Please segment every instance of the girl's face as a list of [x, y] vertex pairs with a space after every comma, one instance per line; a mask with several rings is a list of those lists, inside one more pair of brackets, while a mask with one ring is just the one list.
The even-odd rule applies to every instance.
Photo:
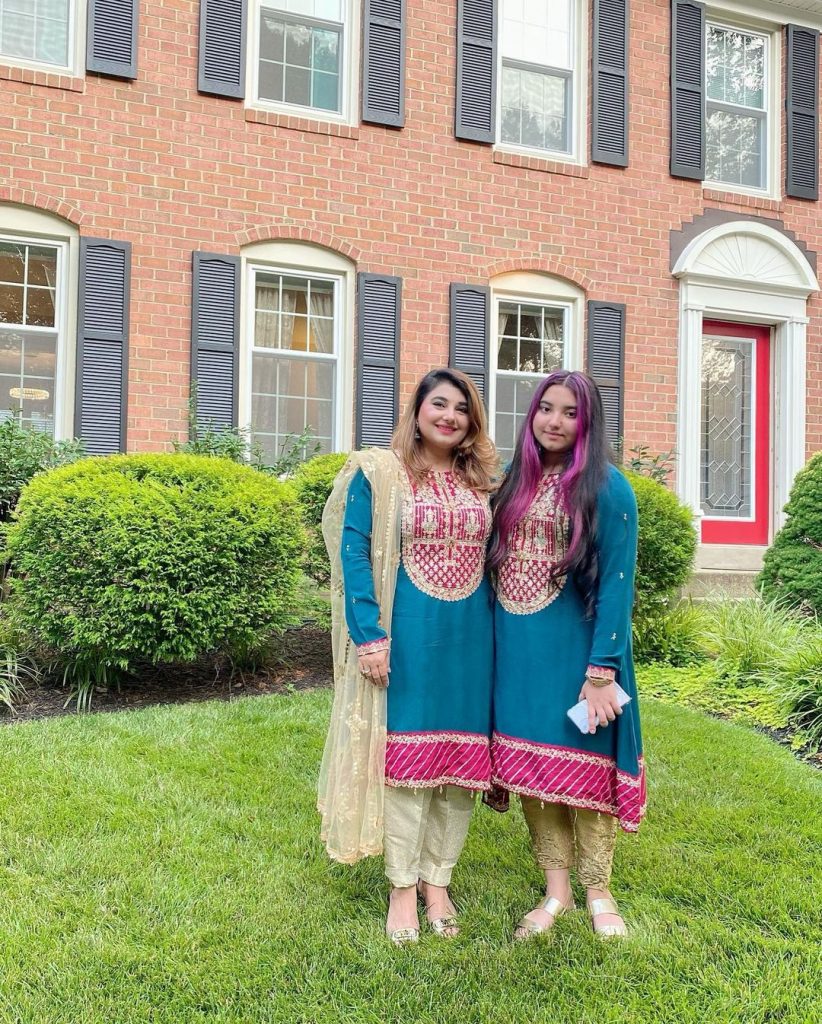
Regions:
[[433, 448], [449, 451], [457, 448], [466, 437], [470, 425], [468, 403], [462, 392], [449, 383], [443, 382], [430, 391], [422, 402], [417, 417], [417, 425], [424, 444]]
[[577, 401], [572, 391], [563, 385], [554, 385], [545, 390], [532, 423], [534, 437], [546, 454], [556, 455], [565, 454], [572, 450], [578, 434]]

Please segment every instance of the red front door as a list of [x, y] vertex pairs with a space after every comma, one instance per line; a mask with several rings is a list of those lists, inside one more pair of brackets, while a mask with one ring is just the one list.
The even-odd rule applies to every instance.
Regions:
[[705, 320], [703, 327], [701, 428], [701, 477], [702, 543], [766, 545], [769, 541], [770, 519], [770, 327]]

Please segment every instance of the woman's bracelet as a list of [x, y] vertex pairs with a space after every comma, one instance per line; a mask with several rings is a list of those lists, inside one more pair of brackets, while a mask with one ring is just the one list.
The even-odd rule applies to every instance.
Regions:
[[585, 681], [598, 688], [604, 687], [614, 682], [616, 677], [615, 670], [602, 666], [588, 666], [585, 677]]

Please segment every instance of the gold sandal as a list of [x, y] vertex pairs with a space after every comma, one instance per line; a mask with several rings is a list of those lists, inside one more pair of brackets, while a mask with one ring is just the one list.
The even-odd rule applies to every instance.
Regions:
[[[432, 931], [441, 937], [446, 938], [455, 938], [459, 933], [459, 923], [457, 917], [452, 914], [447, 914], [439, 918], [431, 919], [428, 915], [429, 908], [422, 889], [423, 880], [419, 880], [417, 884], [417, 892], [419, 900], [423, 903], [425, 910], [427, 920]], [[449, 901], [453, 903], [446, 886], [446, 895]], [[456, 931], [449, 932], [449, 929], [456, 929]]]
[[577, 908], [573, 902], [568, 906], [555, 897], [549, 895], [535, 909], [542, 910], [553, 918], [551, 924], [541, 925], [523, 916], [516, 925], [514, 932], [514, 941], [523, 941], [551, 930], [558, 917]]
[[613, 898], [599, 898], [589, 901], [588, 906], [591, 917], [592, 929], [597, 936], [604, 938], [626, 937], [628, 933], [625, 923], [618, 924], [596, 925], [594, 918], [601, 914], [609, 914], [621, 917], [618, 907]]
[[[420, 932], [419, 928], [407, 927], [391, 930], [389, 930], [386, 922], [386, 935], [393, 944], [399, 946], [418, 942], [420, 937]], [[388, 902], [388, 909], [390, 912], [391, 898], [389, 893]]]

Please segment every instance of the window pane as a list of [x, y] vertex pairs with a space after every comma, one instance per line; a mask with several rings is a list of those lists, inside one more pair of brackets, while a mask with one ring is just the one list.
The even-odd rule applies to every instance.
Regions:
[[0, 323], [23, 324], [24, 291], [22, 286], [0, 284]]
[[55, 377], [57, 334], [45, 334], [0, 328], [0, 420], [14, 417], [24, 425], [53, 434], [54, 430]]
[[515, 370], [518, 364], [517, 347], [517, 343], [516, 339], [500, 339], [498, 347], [498, 358], [497, 365], [499, 370]]
[[56, 276], [57, 250], [51, 248], [28, 246], [28, 273], [27, 284], [54, 287]]
[[286, 62], [291, 65], [307, 68], [311, 65], [311, 31], [306, 25], [287, 23], [285, 27], [286, 48], [285, 46]]
[[24, 280], [25, 264], [25, 246], [16, 243], [0, 242], [0, 283], [17, 283], [22, 284]]
[[502, 53], [504, 57], [549, 67], [568, 69], [572, 68], [570, 0], [504, 0], [502, 10]]
[[709, 108], [707, 119], [707, 150], [706, 173], [710, 180], [756, 187], [764, 187], [763, 149], [764, 121], [760, 118]]
[[339, 111], [339, 81], [338, 76], [314, 71], [312, 79], [312, 87], [311, 104], [314, 108], [335, 111]]
[[310, 427], [313, 436], [321, 443], [322, 451], [330, 451], [333, 447], [333, 425], [336, 405], [335, 384], [335, 364], [330, 361], [316, 361], [309, 359], [293, 359], [286, 356], [254, 354], [252, 365], [252, 438], [263, 447], [269, 462], [278, 457], [289, 436], [300, 435], [306, 427]]
[[0, 53], [53, 64], [66, 65], [68, 60], [68, 0], [39, 0], [36, 4], [29, 0], [0, 0]]
[[566, 108], [566, 91], [569, 83], [565, 78], [503, 66], [502, 73], [502, 140], [520, 145], [555, 151], [568, 152], [568, 143]]
[[284, 25], [282, 20], [268, 16], [264, 13], [261, 18], [260, 37], [260, 54], [261, 58], [280, 62], [284, 62]]
[[731, 104], [762, 109], [764, 105], [765, 59], [765, 38], [709, 25], [707, 31], [706, 68], [706, 82], [708, 99]]
[[707, 516], [727, 518], [746, 518], [751, 515], [752, 467], [752, 343], [746, 339], [705, 338], [703, 342], [702, 373], [702, 449], [701, 472], [702, 508]]
[[54, 294], [51, 290], [43, 288], [28, 288], [26, 294], [26, 324], [30, 326], [53, 327], [55, 323]]
[[285, 102], [308, 107], [310, 104], [310, 72], [306, 69], [286, 65], [285, 74], [284, 97]]

